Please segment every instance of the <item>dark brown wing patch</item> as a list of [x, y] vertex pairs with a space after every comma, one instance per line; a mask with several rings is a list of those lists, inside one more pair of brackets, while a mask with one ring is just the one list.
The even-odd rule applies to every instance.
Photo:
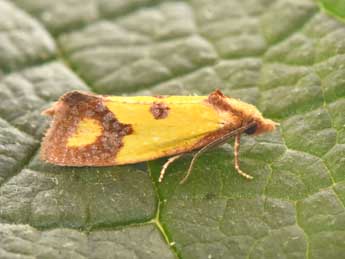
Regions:
[[[41, 151], [41, 158], [46, 161], [55, 164], [73, 166], [78, 166], [95, 165], [102, 166], [115, 164], [115, 155], [119, 151], [123, 144], [122, 140], [124, 136], [132, 133], [132, 129], [131, 125], [122, 123], [117, 120], [112, 112], [104, 105], [102, 96], [76, 91], [68, 93], [61, 97], [59, 101], [54, 107], [54, 118], [48, 131], [44, 139]], [[79, 122], [85, 118], [97, 119], [102, 124], [103, 132], [94, 143], [88, 145], [77, 147], [66, 147], [67, 143], [68, 137], [72, 135], [75, 131]]]
[[226, 98], [232, 98], [226, 96], [218, 89], [217, 89], [208, 96], [207, 101], [209, 103], [215, 107], [217, 109], [226, 112], [230, 112], [237, 116], [242, 117], [243, 115], [241, 112], [233, 108], [226, 100]]
[[154, 102], [150, 108], [150, 111], [155, 119], [163, 119], [167, 117], [170, 109], [165, 103], [161, 102], [160, 103]]
[[207, 101], [219, 110], [232, 112], [233, 109], [232, 108], [229, 103], [225, 101], [226, 96], [218, 89], [217, 89], [209, 95]]

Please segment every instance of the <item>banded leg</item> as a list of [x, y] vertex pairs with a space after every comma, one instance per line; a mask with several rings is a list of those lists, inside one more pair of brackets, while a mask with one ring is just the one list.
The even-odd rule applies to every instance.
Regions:
[[242, 176], [248, 179], [253, 179], [253, 176], [247, 174], [240, 169], [239, 156], [240, 140], [241, 134], [237, 134], [235, 137], [234, 150], [234, 158], [235, 168], [238, 173]]
[[163, 166], [160, 172], [160, 176], [159, 177], [158, 182], [162, 182], [163, 179], [167, 168], [168, 168], [169, 165], [182, 156], [182, 154], [178, 155], [177, 155], [169, 158]]

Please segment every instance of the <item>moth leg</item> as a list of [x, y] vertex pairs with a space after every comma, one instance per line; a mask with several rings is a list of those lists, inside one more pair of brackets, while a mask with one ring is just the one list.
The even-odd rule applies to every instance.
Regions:
[[186, 174], [180, 182], [180, 184], [183, 184], [188, 178], [191, 173], [194, 163], [196, 159], [202, 152], [199, 152], [202, 150], [199, 150], [193, 157], [191, 161], [190, 165]]
[[241, 134], [237, 134], [235, 137], [234, 150], [234, 158], [235, 168], [238, 173], [242, 176], [248, 179], [253, 179], [253, 176], [247, 174], [240, 169], [239, 155], [240, 141]]
[[[197, 158], [204, 152], [208, 150], [213, 147], [217, 146], [226, 142], [230, 137], [235, 136], [240, 136], [241, 133], [253, 125], [254, 124], [249, 124], [244, 127], [239, 128], [228, 133], [214, 140], [203, 147], [198, 151], [197, 151], [193, 157], [188, 170], [186, 174], [182, 180], [181, 179], [180, 184], [183, 184], [187, 179], [191, 173], [194, 164]], [[239, 169], [239, 163], [238, 159], [239, 158], [235, 159], [235, 167], [238, 166], [238, 172], [245, 177], [249, 179], [252, 179], [253, 177], [247, 174], [246, 174]], [[235, 158], [238, 157], [239, 141], [241, 139], [238, 139], [238, 144], [237, 153], [235, 149]], [[236, 146], [236, 141], [235, 143], [235, 148]]]
[[177, 155], [169, 158], [163, 166], [160, 172], [160, 176], [159, 177], [158, 182], [162, 182], [163, 179], [167, 168], [168, 168], [169, 165], [182, 156], [182, 154], [178, 155]]
[[180, 184], [183, 184], [187, 179], [191, 173], [194, 164], [196, 160], [200, 155], [213, 147], [217, 146], [224, 143], [232, 136], [238, 131], [239, 132], [241, 132], [242, 129], [238, 129], [237, 131], [234, 131], [227, 134], [217, 139], [216, 139], [205, 146], [195, 153], [190, 163], [190, 165], [186, 174], [182, 180], [181, 179]]

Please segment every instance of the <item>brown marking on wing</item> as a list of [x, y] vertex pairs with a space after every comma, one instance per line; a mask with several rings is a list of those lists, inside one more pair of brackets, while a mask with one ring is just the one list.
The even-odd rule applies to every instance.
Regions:
[[[123, 124], [117, 120], [113, 113], [103, 104], [103, 97], [88, 93], [78, 91], [74, 91], [65, 94], [54, 107], [54, 112], [51, 112], [54, 116], [52, 123], [44, 138], [41, 153], [41, 158], [46, 161], [55, 164], [73, 166], [83, 166], [92, 165], [103, 166], [115, 164], [115, 158], [117, 153], [123, 145], [122, 139], [125, 136], [132, 133], [132, 128], [130, 124]], [[78, 147], [67, 147], [67, 140], [75, 131], [79, 122], [85, 118], [97, 119], [101, 124], [103, 129], [101, 134], [94, 143]]]
[[155, 119], [163, 119], [167, 117], [170, 109], [166, 104], [162, 102], [160, 103], [154, 102], [150, 108], [150, 111]]
[[218, 89], [217, 89], [208, 96], [207, 101], [209, 103], [219, 110], [229, 112], [233, 112], [233, 110], [230, 104], [225, 100], [226, 96]]
[[217, 89], [209, 95], [206, 101], [207, 102], [212, 105], [212, 106], [218, 110], [225, 112], [230, 112], [237, 116], [242, 117], [243, 117], [243, 113], [233, 108], [227, 100], [227, 99], [232, 98], [226, 96], [218, 89]]

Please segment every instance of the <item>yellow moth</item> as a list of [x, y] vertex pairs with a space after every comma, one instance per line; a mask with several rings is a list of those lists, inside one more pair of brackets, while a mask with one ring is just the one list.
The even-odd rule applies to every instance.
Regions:
[[194, 162], [201, 153], [211, 147], [224, 143], [231, 137], [235, 137], [234, 154], [235, 168], [239, 174], [249, 179], [253, 178], [240, 169], [238, 154], [241, 134], [256, 135], [274, 130], [277, 123], [263, 117], [256, 107], [234, 98], [223, 95], [219, 89], [206, 96], [137, 96], [133, 97], [105, 96], [78, 91], [67, 92], [50, 108], [42, 113], [54, 117], [43, 141], [41, 152], [41, 157], [44, 161], [63, 166], [104, 166], [130, 164], [170, 156], [162, 168], [159, 181], [162, 181], [165, 172], [169, 164], [184, 154], [195, 150], [188, 172], [181, 182], [185, 181], [190, 173]]

